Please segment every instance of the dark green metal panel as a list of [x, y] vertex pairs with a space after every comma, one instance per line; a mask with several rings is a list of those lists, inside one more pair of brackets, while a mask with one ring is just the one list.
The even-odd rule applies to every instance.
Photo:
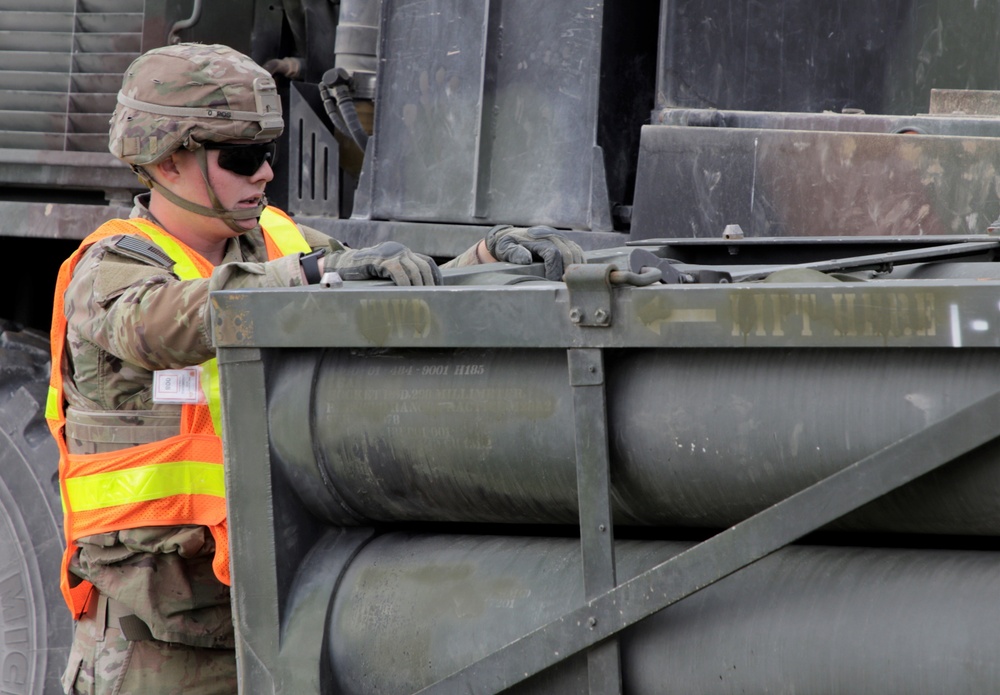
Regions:
[[[823, 284], [665, 285], [611, 292], [613, 330], [573, 325], [569, 317], [573, 299], [564, 284], [541, 282], [492, 288], [488, 293], [470, 286], [420, 290], [390, 288], [366, 289], [348, 284], [335, 292], [316, 287], [298, 291], [276, 290], [220, 293], [215, 299], [217, 315], [223, 310], [215, 333], [218, 346], [307, 347], [342, 346], [368, 348], [413, 347], [547, 347], [794, 348], [934, 348], [998, 346], [995, 284], [961, 279], [939, 283], [912, 281], [850, 283], [833, 281]], [[231, 322], [237, 316], [253, 317], [250, 324]], [[322, 321], [304, 321], [303, 316], [323, 316]], [[509, 330], [505, 321], [510, 321], [518, 330]]]
[[755, 110], [819, 112], [852, 108], [874, 113], [910, 114], [924, 112], [932, 88], [998, 89], [1000, 82], [990, 50], [1000, 38], [996, 6], [987, 2], [954, 2], [950, 0], [882, 0], [876, 3], [859, 3], [852, 0], [829, 0], [820, 4], [791, 0], [761, 0], [751, 3], [734, 3], [727, 0], [662, 0], [660, 63], [656, 91], [658, 104]]
[[[650, 126], [643, 127], [631, 239], [686, 236], [719, 239], [726, 225], [738, 223], [749, 237], [804, 236], [983, 234], [1000, 211], [994, 180], [1000, 145], [997, 119], [969, 119], [972, 133], [959, 137], [962, 118], [945, 119], [952, 131], [938, 135], [899, 135], [891, 131], [851, 132], [865, 127], [864, 117], [842, 116], [816, 117], [816, 130], [809, 130], [805, 119], [787, 125], [780, 114], [758, 114], [759, 118], [748, 127], [696, 127]], [[905, 122], [886, 123], [879, 119], [867, 127], [903, 127]]]

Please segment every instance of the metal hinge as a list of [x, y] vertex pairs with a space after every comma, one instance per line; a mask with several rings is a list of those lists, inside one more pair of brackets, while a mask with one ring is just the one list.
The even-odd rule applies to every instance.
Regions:
[[622, 271], [614, 264], [575, 264], [567, 267], [564, 278], [570, 297], [570, 321], [576, 325], [590, 327], [610, 327], [612, 320], [612, 286], [619, 285], [644, 286], [661, 281], [662, 271], [654, 267], [643, 267], [640, 272]]

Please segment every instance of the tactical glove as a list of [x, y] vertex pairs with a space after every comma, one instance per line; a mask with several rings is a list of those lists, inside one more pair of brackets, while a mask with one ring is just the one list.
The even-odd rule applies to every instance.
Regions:
[[508, 226], [497, 226], [490, 230], [485, 237], [487, 249], [497, 260], [525, 265], [538, 258], [544, 262], [545, 275], [548, 280], [561, 280], [567, 265], [585, 262], [582, 248], [567, 238], [565, 234], [547, 226], [537, 226], [525, 229]]
[[324, 258], [324, 269], [336, 271], [344, 281], [380, 279], [387, 279], [399, 286], [442, 284], [441, 274], [436, 264], [430, 257], [416, 253], [399, 243], [387, 241], [368, 248], [343, 250], [333, 253]]

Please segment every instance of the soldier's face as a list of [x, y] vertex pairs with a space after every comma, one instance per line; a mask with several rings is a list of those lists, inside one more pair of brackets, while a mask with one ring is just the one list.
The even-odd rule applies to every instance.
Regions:
[[[208, 181], [224, 209], [233, 210], [257, 207], [262, 199], [266, 185], [275, 176], [269, 161], [264, 161], [252, 175], [243, 175], [218, 166], [220, 150], [207, 150]], [[178, 175], [173, 192], [192, 202], [208, 207], [212, 206], [207, 187], [194, 154], [180, 149], [175, 158]], [[205, 236], [230, 237], [236, 235], [222, 220], [202, 216]], [[257, 223], [256, 219], [239, 220], [237, 224], [247, 230], [253, 229]]]
[[[208, 157], [208, 175], [209, 181], [223, 207], [229, 210], [255, 208], [262, 200], [266, 184], [273, 179], [274, 174], [269, 162], [265, 160], [252, 175], [239, 174], [219, 166], [218, 161], [221, 150], [210, 150], [206, 153]], [[256, 226], [256, 219], [240, 220], [239, 225], [248, 230]]]

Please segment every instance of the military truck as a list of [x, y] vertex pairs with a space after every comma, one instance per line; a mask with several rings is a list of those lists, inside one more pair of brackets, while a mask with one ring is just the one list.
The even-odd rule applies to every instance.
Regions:
[[54, 447], [41, 420], [48, 370], [46, 341], [57, 264], [102, 220], [127, 215], [138, 180], [106, 151], [106, 127], [123, 70], [139, 52], [180, 40], [227, 43], [267, 65], [279, 79], [287, 125], [269, 198], [303, 222], [358, 247], [392, 238], [444, 261], [499, 224], [561, 228], [587, 250], [587, 262], [552, 284], [533, 266], [499, 266], [447, 272], [445, 288], [421, 290], [337, 283], [293, 292], [221, 293], [212, 299], [227, 406], [225, 433], [229, 491], [241, 687], [243, 693], [666, 692], [996, 692], [1000, 687], [996, 648], [999, 517], [995, 457], [998, 174], [1000, 77], [991, 58], [1000, 32], [995, 4], [896, 0], [876, 4], [678, 0], [586, 1], [332, 0], [0, 0], [0, 237], [9, 267], [0, 280], [0, 613], [3, 692], [56, 693], [73, 627], [56, 588], [62, 542]]

